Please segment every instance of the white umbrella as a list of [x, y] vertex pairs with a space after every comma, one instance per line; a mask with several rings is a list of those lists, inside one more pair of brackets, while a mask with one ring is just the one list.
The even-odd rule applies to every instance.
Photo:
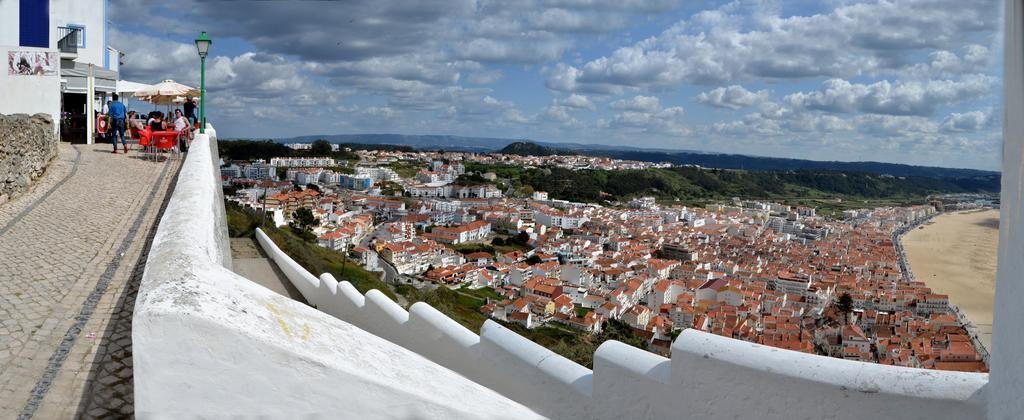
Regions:
[[151, 88], [151, 85], [129, 81], [123, 80], [117, 80], [115, 89], [117, 93], [121, 94], [128, 93], [134, 93], [147, 88]]
[[199, 90], [170, 80], [164, 80], [157, 84], [139, 90], [134, 93], [135, 97], [154, 104], [170, 104], [174, 102], [176, 98], [186, 96], [198, 97], [200, 93]]

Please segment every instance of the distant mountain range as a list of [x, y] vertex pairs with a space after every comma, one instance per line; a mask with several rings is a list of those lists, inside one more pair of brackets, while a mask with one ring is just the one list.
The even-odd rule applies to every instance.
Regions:
[[345, 135], [314, 135], [275, 140], [282, 143], [306, 143], [321, 139], [334, 143], [373, 144], [386, 144], [408, 146], [420, 150], [435, 150], [485, 152], [496, 152], [526, 155], [578, 154], [596, 156], [604, 156], [619, 159], [653, 162], [666, 162], [678, 165], [696, 165], [713, 168], [775, 171], [802, 170], [825, 170], [859, 172], [903, 177], [914, 176], [944, 179], [976, 178], [980, 184], [993, 185], [998, 189], [999, 172], [970, 169], [948, 168], [874, 162], [815, 161], [811, 160], [702, 152], [689, 150], [648, 149], [635, 147], [591, 144], [541, 142], [518, 139], [438, 135], [360, 134]]

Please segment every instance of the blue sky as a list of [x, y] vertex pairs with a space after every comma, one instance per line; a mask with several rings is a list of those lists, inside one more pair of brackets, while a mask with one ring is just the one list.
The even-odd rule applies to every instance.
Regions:
[[442, 134], [536, 139], [541, 141], [595, 143], [830, 160], [865, 160], [997, 170], [1000, 146], [1000, 1], [792, 1], [686, 2], [675, 0], [485, 0], [222, 1], [153, 2], [144, 0], [111, 0], [112, 45], [126, 52], [123, 78], [148, 83], [167, 78], [198, 85], [198, 60], [191, 40], [203, 29], [215, 40], [208, 63], [209, 117], [223, 137], [286, 137], [311, 134], [377, 133]]

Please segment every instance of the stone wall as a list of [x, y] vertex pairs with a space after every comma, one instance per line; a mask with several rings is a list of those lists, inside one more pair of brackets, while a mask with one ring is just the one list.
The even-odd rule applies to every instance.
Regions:
[[28, 190], [33, 182], [44, 173], [45, 169], [57, 153], [58, 141], [51, 116], [42, 113], [31, 116], [24, 114], [0, 115], [0, 204]]

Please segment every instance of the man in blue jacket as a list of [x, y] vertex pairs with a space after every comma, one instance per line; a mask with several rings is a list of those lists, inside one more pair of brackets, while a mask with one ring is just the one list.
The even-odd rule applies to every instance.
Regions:
[[112, 96], [113, 100], [109, 107], [109, 115], [112, 120], [112, 130], [111, 136], [113, 148], [113, 153], [117, 154], [117, 143], [119, 137], [126, 155], [128, 152], [127, 139], [125, 135], [127, 111], [125, 105], [120, 102], [118, 96], [115, 92]]

